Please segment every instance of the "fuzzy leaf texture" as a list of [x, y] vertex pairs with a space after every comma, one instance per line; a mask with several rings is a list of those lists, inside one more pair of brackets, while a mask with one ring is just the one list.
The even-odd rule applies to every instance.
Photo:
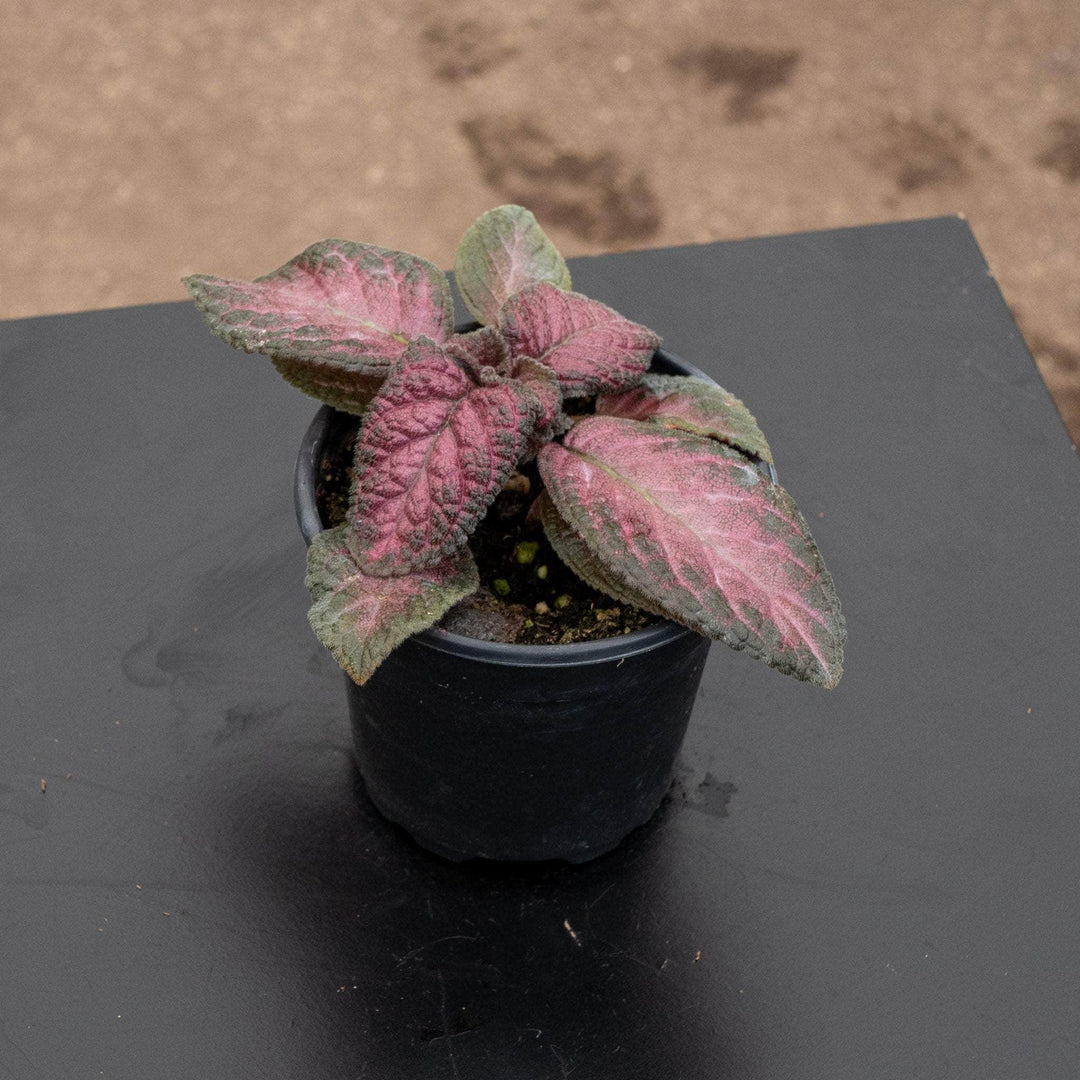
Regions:
[[453, 331], [453, 311], [448, 279], [436, 266], [418, 256], [361, 243], [331, 239], [313, 245], [274, 272], [250, 283], [197, 274], [183, 280], [212, 331], [235, 348], [269, 355], [284, 378], [303, 391], [347, 412], [361, 413], [394, 363], [401, 357], [408, 341], [422, 335], [444, 342]]
[[567, 290], [572, 286], [569, 271], [560, 253], [543, 231], [530, 211], [515, 205], [505, 205], [486, 212], [471, 225], [460, 242], [455, 259], [455, 279], [466, 307], [477, 320], [486, 325], [493, 325], [503, 303], [512, 295], [533, 284], [547, 282], [560, 289]]
[[531, 460], [542, 446], [567, 429], [569, 422], [562, 410], [562, 392], [554, 372], [542, 363], [527, 357], [512, 358], [498, 369], [500, 374], [527, 387], [538, 398], [540, 413], [528, 453], [524, 460]]
[[506, 338], [512, 355], [536, 358], [554, 370], [564, 393], [568, 396], [623, 390], [636, 384], [648, 368], [660, 340], [651, 330], [627, 319], [606, 305], [576, 293], [561, 291], [548, 283], [531, 286], [509, 298], [498, 314], [499, 327]]
[[506, 340], [495, 327], [483, 327], [477, 330], [453, 336], [446, 344], [446, 352], [461, 362], [480, 380], [491, 380], [493, 374], [523, 383], [537, 396], [541, 409], [541, 417], [535, 434], [533, 454], [545, 442], [563, 430], [562, 399], [561, 391], [554, 371], [545, 364], [527, 357], [512, 357]]
[[[841, 679], [845, 629], [833, 583], [804, 520], [787, 491], [763, 479], [746, 457], [721, 443], [649, 423], [611, 417], [588, 417], [570, 430], [563, 444], [549, 443], [537, 457], [541, 475], [560, 518], [573, 530], [603, 570], [594, 584], [603, 590], [605, 579], [623, 585], [628, 595], [646, 598], [649, 610], [657, 610], [707, 636], [747, 651], [781, 672], [831, 688]], [[588, 573], [587, 561], [579, 557], [575, 569]]]
[[309, 547], [305, 583], [313, 599], [308, 618], [317, 637], [354, 681], [362, 685], [388, 654], [409, 636], [433, 625], [455, 604], [478, 589], [478, 570], [468, 549], [431, 568], [396, 577], [374, 577], [364, 573], [354, 559], [348, 543], [348, 525], [318, 533]]
[[595, 413], [639, 420], [650, 420], [724, 442], [768, 462], [774, 461], [770, 448], [754, 417], [737, 397], [713, 383], [694, 377], [648, 373], [643, 378], [640, 385], [622, 393], [599, 396]]
[[576, 530], [562, 518], [548, 492], [544, 490], [537, 498], [530, 513], [538, 515], [551, 546], [564, 564], [583, 581], [623, 604], [627, 604], [658, 616], [666, 616], [659, 604], [649, 596], [637, 590], [627, 581], [616, 576], [587, 545]]
[[527, 452], [545, 415], [539, 397], [523, 382], [507, 379], [488, 366], [477, 372], [434, 342], [423, 339], [411, 345], [371, 403], [359, 432], [349, 519], [353, 533], [353, 551], [365, 572], [378, 575], [399, 574], [440, 563], [462, 546], [516, 465]]
[[478, 376], [484, 367], [501, 368], [510, 360], [509, 346], [497, 329], [485, 326], [465, 333], [455, 333], [446, 344], [446, 351], [465, 364]]

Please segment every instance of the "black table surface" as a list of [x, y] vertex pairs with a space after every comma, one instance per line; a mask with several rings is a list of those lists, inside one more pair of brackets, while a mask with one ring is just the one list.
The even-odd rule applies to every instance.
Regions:
[[450, 865], [420, 851], [367, 804], [351, 761], [341, 674], [307, 629], [302, 543], [291, 508], [291, 465], [315, 404], [283, 384], [265, 359], [236, 353], [210, 336], [189, 303], [0, 322], [0, 1078], [340, 1078], [374, 1080], [633, 1080], [963, 1078], [1018, 1080], [1080, 1077], [1080, 463], [965, 221], [952, 218], [574, 260], [574, 286], [656, 329], [674, 350], [747, 400], [770, 439], [783, 481], [804, 509], [837, 582], [850, 628], [845, 678], [832, 693], [789, 680], [721, 646], [713, 646], [673, 793], [657, 818], [611, 855], [581, 868]]

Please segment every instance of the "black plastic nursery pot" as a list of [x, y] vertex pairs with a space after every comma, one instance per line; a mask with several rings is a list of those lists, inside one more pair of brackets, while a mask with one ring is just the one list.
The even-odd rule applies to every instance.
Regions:
[[[357, 765], [371, 801], [387, 819], [400, 825], [425, 849], [454, 860], [481, 858], [509, 861], [567, 860], [578, 864], [606, 853], [654, 814], [671, 784], [675, 763], [687, 728], [711, 641], [673, 622], [662, 621], [620, 637], [563, 645], [519, 645], [482, 641], [435, 628], [416, 634], [397, 648], [361, 687], [345, 676]], [[325, 527], [316, 504], [315, 481], [323, 450], [338, 425], [355, 424], [357, 419], [323, 406], [305, 435], [295, 473], [296, 514], [307, 543]], [[672, 373], [701, 375], [691, 365], [658, 350], [653, 369]]]

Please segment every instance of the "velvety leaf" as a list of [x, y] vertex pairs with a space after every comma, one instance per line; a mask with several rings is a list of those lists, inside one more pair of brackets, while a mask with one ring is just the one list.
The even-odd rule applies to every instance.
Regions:
[[384, 383], [365, 416], [357, 441], [354, 489], [349, 517], [354, 527], [354, 552], [367, 573], [398, 574], [437, 564], [466, 543], [466, 539], [530, 445], [542, 417], [538, 396], [522, 383], [499, 376], [492, 368], [484, 368], [479, 380], [467, 364], [454, 358], [436, 343], [423, 339], [412, 345]]
[[357, 564], [348, 544], [348, 525], [318, 533], [308, 551], [306, 583], [313, 601], [308, 618], [320, 642], [332, 652], [339, 665], [358, 683], [363, 683], [393, 649], [411, 635], [434, 625], [452, 606], [479, 588], [478, 572], [470, 551], [466, 548], [437, 566], [394, 577], [368, 576]]
[[652, 331], [625, 318], [617, 312], [595, 300], [542, 283], [525, 289], [508, 299], [499, 312], [499, 326], [508, 341], [512, 355], [539, 359], [555, 371], [564, 392], [568, 396], [622, 390], [638, 382], [647, 369], [660, 340]]
[[665, 613], [651, 597], [637, 590], [627, 581], [616, 576], [586, 544], [579, 533], [562, 518], [548, 492], [544, 489], [530, 509], [530, 516], [538, 517], [554, 550], [564, 564], [587, 584], [624, 604], [628, 604], [662, 617]]
[[560, 289], [569, 289], [571, 284], [569, 270], [561, 255], [540, 227], [532, 213], [520, 206], [504, 205], [485, 213], [467, 230], [460, 243], [455, 260], [455, 279], [466, 307], [479, 322], [488, 325], [494, 324], [501, 306], [512, 294], [539, 282], [548, 282]]
[[285, 380], [305, 393], [343, 412], [362, 415], [384, 381], [385, 371], [376, 373], [359, 369], [349, 364], [332, 361], [320, 361], [309, 359], [274, 357], [271, 362]]
[[[510, 355], [506, 340], [495, 327], [483, 327], [478, 330], [454, 335], [445, 346], [446, 352], [465, 364], [480, 382], [500, 382], [508, 378], [521, 383], [536, 395], [540, 414], [535, 433], [533, 453], [543, 443], [564, 430], [561, 410], [562, 394], [554, 371], [542, 362], [526, 357], [514, 357]], [[492, 371], [498, 378], [493, 380]]]
[[372, 392], [403, 352], [408, 341], [421, 335], [444, 342], [453, 330], [453, 311], [448, 279], [435, 265], [411, 254], [343, 240], [328, 240], [315, 244], [271, 274], [248, 282], [195, 274], [183, 280], [212, 331], [237, 349], [271, 355], [282, 376], [305, 392], [348, 411], [362, 412]]
[[526, 357], [511, 358], [499, 367], [498, 373], [519, 383], [533, 393], [537, 398], [539, 413], [533, 440], [530, 458], [538, 451], [540, 446], [566, 430], [569, 424], [562, 411], [562, 393], [557, 377], [551, 368], [539, 361]]
[[[561, 519], [577, 534], [601, 570], [597, 587], [604, 588], [604, 580], [624, 586], [630, 595], [644, 597], [665, 615], [706, 635], [753, 654], [781, 671], [830, 687], [840, 680], [845, 629], [833, 583], [801, 514], [785, 490], [763, 479], [747, 459], [724, 444], [653, 424], [612, 417], [588, 417], [570, 430], [563, 445], [551, 442], [537, 456], [541, 475]], [[572, 554], [572, 559], [588, 573], [588, 561]]]
[[618, 416], [639, 420], [652, 420], [702, 436], [717, 439], [768, 462], [773, 460], [769, 447], [753, 416], [742, 402], [731, 393], [708, 381], [693, 377], [647, 373], [638, 386], [618, 394], [610, 394], [597, 397], [596, 414]]
[[458, 359], [464, 361], [478, 378], [484, 367], [500, 369], [510, 360], [509, 347], [505, 339], [495, 327], [485, 327], [462, 334], [454, 334], [446, 344], [446, 351]]

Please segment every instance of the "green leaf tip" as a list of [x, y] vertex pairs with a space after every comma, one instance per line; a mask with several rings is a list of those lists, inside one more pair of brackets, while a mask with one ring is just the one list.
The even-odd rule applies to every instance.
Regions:
[[596, 414], [651, 421], [725, 443], [771, 464], [773, 458], [770, 448], [754, 417], [739, 399], [713, 382], [693, 377], [650, 373], [643, 376], [638, 385], [622, 393], [601, 395], [596, 402]]
[[455, 259], [455, 277], [465, 305], [472, 315], [485, 326], [495, 323], [500, 308], [507, 299], [530, 285], [546, 282], [564, 290], [571, 289], [571, 277], [565, 261], [529, 210], [518, 205], [508, 204], [483, 213], [468, 229], [460, 242]]
[[308, 619], [319, 641], [330, 650], [341, 667], [359, 684], [364, 683], [392, 650], [411, 635], [434, 625], [452, 606], [479, 588], [478, 568], [467, 548], [437, 566], [394, 577], [374, 577], [363, 572], [352, 553], [348, 525], [318, 533], [308, 550], [306, 585], [313, 600]]

